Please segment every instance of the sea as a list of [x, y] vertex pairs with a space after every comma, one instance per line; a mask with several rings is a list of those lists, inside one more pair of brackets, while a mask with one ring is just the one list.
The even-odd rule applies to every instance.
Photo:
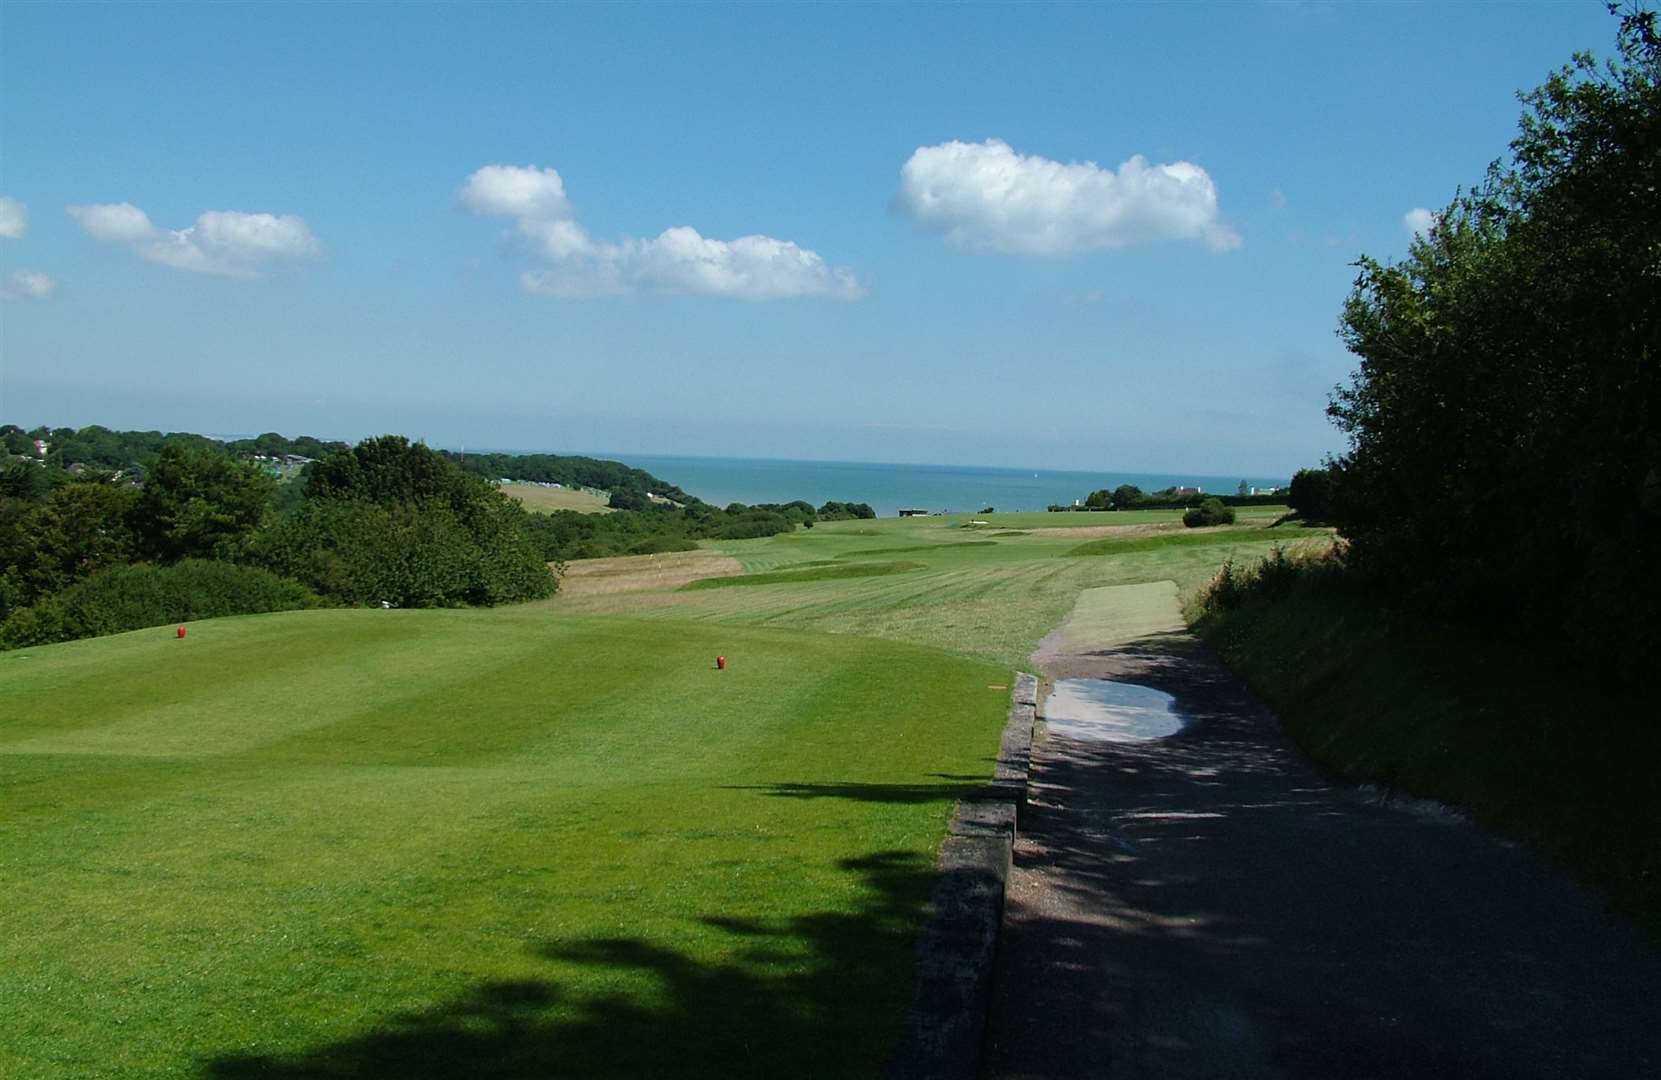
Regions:
[[1242, 480], [1250, 487], [1281, 487], [1290, 481], [1285, 477], [1073, 471], [934, 465], [670, 456], [610, 452], [590, 454], [638, 467], [709, 503], [722, 506], [732, 503], [781, 503], [800, 499], [818, 506], [829, 500], [869, 504], [880, 516], [895, 516], [902, 508], [951, 513], [979, 513], [990, 507], [1000, 512], [1045, 510], [1051, 504], [1069, 505], [1094, 491], [1131, 483], [1148, 492], [1173, 486], [1194, 486], [1209, 494], [1235, 494]]

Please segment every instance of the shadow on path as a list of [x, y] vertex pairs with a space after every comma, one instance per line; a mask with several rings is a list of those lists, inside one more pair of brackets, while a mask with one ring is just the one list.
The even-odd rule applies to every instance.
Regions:
[[1030, 815], [1016, 848], [982, 1071], [988, 1077], [1628, 1077], [1661, 1075], [1661, 962], [1632, 928], [1604, 914], [1598, 903], [1521, 848], [1492, 839], [1451, 813], [1328, 784], [1297, 755], [1272, 718], [1190, 634], [1162, 632], [1110, 650], [1048, 658], [1046, 676], [1122, 679], [1171, 693], [1190, 726], [1170, 739], [1138, 744], [1085, 743], [1048, 735], [1035, 746]]

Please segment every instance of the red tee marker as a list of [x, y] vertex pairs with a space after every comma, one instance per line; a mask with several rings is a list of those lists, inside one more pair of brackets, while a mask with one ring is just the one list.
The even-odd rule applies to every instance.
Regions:
[[725, 670], [727, 665], [726, 657], [724, 655], [716, 657], [716, 665], [718, 670]]
[[186, 634], [186, 627], [182, 625], [177, 628], [177, 637], [181, 639], [185, 638]]

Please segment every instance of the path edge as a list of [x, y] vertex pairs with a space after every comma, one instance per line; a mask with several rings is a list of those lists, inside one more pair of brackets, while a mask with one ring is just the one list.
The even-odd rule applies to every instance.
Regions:
[[1009, 709], [991, 782], [957, 803], [939, 854], [938, 873], [917, 938], [915, 987], [899, 1041], [883, 1073], [894, 1080], [972, 1080], [977, 1075], [988, 1006], [992, 967], [997, 947], [1015, 839], [1026, 807], [1036, 710], [1037, 678], [1017, 671]]

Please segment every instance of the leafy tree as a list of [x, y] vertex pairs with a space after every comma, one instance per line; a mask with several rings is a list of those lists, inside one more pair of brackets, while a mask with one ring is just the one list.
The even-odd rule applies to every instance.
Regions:
[[1139, 487], [1131, 484], [1123, 484], [1114, 489], [1109, 499], [1112, 508], [1118, 510], [1128, 509], [1136, 505], [1143, 497], [1143, 493]]
[[877, 516], [873, 508], [867, 503], [848, 503], [833, 500], [827, 502], [816, 510], [817, 517], [822, 520], [873, 519]]
[[1111, 505], [1111, 493], [1104, 489], [1090, 492], [1083, 503], [1088, 510], [1108, 510]]
[[15, 462], [0, 469], [0, 498], [4, 498], [35, 502], [44, 500], [52, 487], [48, 471], [37, 464], [28, 462]]
[[[1352, 383], [1337, 392], [1328, 411], [1350, 439], [1332, 509], [1357, 566], [1408, 585], [1397, 594], [1440, 611], [1528, 608], [1545, 626], [1565, 618], [1590, 651], [1625, 660], [1651, 655], [1660, 643], [1650, 606], [1632, 598], [1661, 596], [1661, 444], [1653, 420], [1661, 411], [1661, 287], [1661, 51], [1653, 12], [1633, 11], [1621, 20], [1615, 61], [1601, 66], [1583, 54], [1523, 98], [1525, 110], [1509, 161], [1493, 165], [1481, 186], [1455, 199], [1399, 265], [1364, 258], [1341, 320], [1341, 336], [1361, 361]], [[1549, 512], [1523, 512], [1547, 499]]]
[[355, 447], [330, 454], [312, 465], [306, 474], [305, 493], [311, 498], [354, 499], [386, 504], [439, 499], [449, 502], [456, 500], [467, 479], [426, 446], [401, 436], [386, 435], [362, 441]]
[[398, 436], [383, 436], [328, 455], [313, 465], [306, 479], [306, 501], [261, 534], [251, 554], [257, 561], [333, 599], [352, 604], [384, 602], [404, 607], [502, 603], [551, 595], [557, 584], [523, 508], [483, 478], [463, 472], [426, 447]]
[[275, 482], [259, 468], [221, 454], [188, 450], [176, 444], [165, 445], [148, 473], [133, 515], [141, 551], [166, 562], [189, 557], [232, 557], [266, 515]]
[[1292, 478], [1287, 496], [1287, 504], [1305, 521], [1327, 521], [1331, 516], [1336, 474], [1333, 466], [1316, 469], [1300, 469]]
[[46, 503], [31, 514], [27, 526], [34, 542], [28, 571], [34, 595], [54, 592], [102, 570], [129, 562], [135, 553], [136, 539], [130, 522], [137, 499], [134, 489], [113, 485], [103, 479], [63, 484], [53, 490]]

